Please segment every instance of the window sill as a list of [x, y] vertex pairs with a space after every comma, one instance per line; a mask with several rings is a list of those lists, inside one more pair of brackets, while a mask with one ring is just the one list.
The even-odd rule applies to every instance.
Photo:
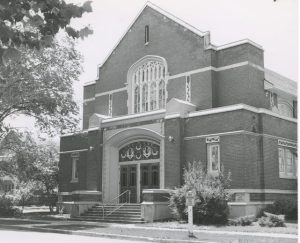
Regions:
[[73, 179], [69, 182], [72, 183], [78, 183], [78, 179]]
[[283, 175], [279, 175], [279, 178], [282, 179], [297, 179], [297, 176], [293, 176]]

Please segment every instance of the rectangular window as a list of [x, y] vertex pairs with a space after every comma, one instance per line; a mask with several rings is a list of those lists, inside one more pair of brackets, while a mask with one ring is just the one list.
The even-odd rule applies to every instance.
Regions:
[[108, 115], [111, 116], [112, 116], [112, 94], [109, 94], [109, 104]]
[[149, 25], [146, 25], [145, 28], [145, 44], [146, 46], [149, 42]]
[[77, 182], [78, 180], [78, 166], [79, 158], [77, 157], [78, 158], [73, 158], [72, 161], [72, 182]]
[[279, 147], [278, 150], [279, 170], [279, 177], [282, 178], [290, 178], [292, 179], [297, 177], [297, 154], [295, 150], [288, 148]]
[[293, 117], [296, 118], [297, 118], [297, 101], [294, 100], [293, 103]]
[[208, 172], [219, 172], [220, 170], [220, 148], [219, 144], [208, 144], [207, 147], [207, 152], [208, 162], [207, 169], [208, 167]]
[[191, 102], [191, 76], [186, 76], [186, 101]]

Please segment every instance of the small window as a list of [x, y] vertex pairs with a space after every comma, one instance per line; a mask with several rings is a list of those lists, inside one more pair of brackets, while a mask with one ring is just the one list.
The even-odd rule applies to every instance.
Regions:
[[145, 44], [146, 46], [149, 42], [149, 25], [146, 25], [145, 28]]
[[191, 102], [191, 76], [186, 76], [186, 101]]
[[294, 100], [293, 103], [293, 117], [296, 118], [297, 118], [297, 101]]
[[109, 94], [109, 104], [108, 115], [111, 116], [112, 116], [112, 94]]
[[73, 158], [72, 163], [72, 182], [77, 182], [78, 180], [78, 166], [79, 158]]
[[207, 148], [208, 152], [208, 172], [219, 172], [220, 170], [220, 155], [219, 144], [209, 144]]
[[289, 148], [285, 148], [281, 147], [279, 149], [278, 147], [278, 151], [279, 171], [279, 177], [281, 178], [292, 179], [296, 179], [297, 175], [297, 154], [295, 150]]

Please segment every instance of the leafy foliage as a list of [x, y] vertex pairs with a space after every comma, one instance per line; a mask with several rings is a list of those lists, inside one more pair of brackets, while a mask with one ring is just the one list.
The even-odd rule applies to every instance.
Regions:
[[92, 32], [87, 26], [81, 30], [75, 30], [70, 25], [71, 18], [78, 18], [82, 17], [83, 13], [92, 12], [91, 1], [85, 2], [82, 6], [78, 6], [72, 3], [67, 3], [63, 0], [0, 0], [0, 59], [5, 63], [9, 60], [17, 60], [20, 56], [18, 50], [21, 46], [33, 49], [40, 49], [41, 47], [50, 45], [55, 35], [61, 30], [65, 30], [72, 38], [83, 38], [92, 33]]
[[278, 215], [267, 213], [266, 216], [259, 218], [258, 222], [260, 226], [265, 227], [286, 227], [284, 218], [279, 215]]
[[6, 194], [2, 194], [1, 196], [0, 194], [0, 216], [5, 216], [3, 217], [12, 216], [19, 216], [21, 213], [20, 209], [14, 208], [14, 201], [13, 197], [10, 196]]
[[250, 225], [254, 222], [255, 218], [255, 215], [247, 215], [249, 216], [238, 217], [240, 218], [232, 219], [228, 220], [229, 225], [240, 226], [246, 226]]
[[76, 103], [73, 99], [73, 95], [72, 82], [78, 80], [82, 70], [81, 65], [81, 55], [75, 50], [73, 41], [68, 36], [55, 41], [52, 47], [44, 48], [39, 51], [20, 47], [21, 57], [18, 61], [10, 61], [8, 65], [4, 66], [0, 66], [0, 77], [3, 81], [0, 91], [0, 132], [4, 130], [4, 120], [15, 115], [22, 114], [36, 118], [37, 125], [44, 131], [51, 135], [74, 129], [78, 124], [78, 108]]
[[196, 198], [193, 213], [194, 211], [194, 223], [201, 224], [199, 223], [214, 224], [222, 224], [227, 222], [229, 211], [227, 203], [229, 200], [231, 195], [225, 189], [229, 187], [230, 179], [230, 172], [226, 177], [224, 174], [224, 167], [218, 175], [214, 176], [206, 173], [201, 162], [193, 162], [188, 164], [187, 168], [184, 169], [184, 185], [180, 188], [175, 189], [171, 194], [170, 201], [170, 207], [175, 216], [181, 220], [187, 219], [187, 211], [185, 203], [185, 198], [188, 191], [192, 191]]
[[273, 204], [269, 205], [265, 208], [262, 209], [258, 216], [262, 216], [264, 212], [266, 212], [278, 215], [285, 215], [286, 217], [286, 219], [293, 220], [297, 219], [298, 213], [298, 209], [297, 200], [289, 200], [285, 199], [287, 200], [276, 200]]
[[37, 195], [45, 199], [46, 204], [49, 205], [50, 211], [52, 211], [57, 199], [56, 195], [58, 182], [58, 163], [59, 159], [58, 152], [58, 148], [57, 144], [53, 142], [40, 140], [37, 142], [28, 131], [21, 133], [15, 133], [18, 142], [15, 144], [14, 153], [10, 161], [6, 162], [9, 166], [5, 165], [4, 167], [2, 162], [0, 165], [0, 174], [9, 175], [14, 178], [17, 178], [19, 182], [18, 186], [13, 195], [16, 203], [23, 206], [33, 197]]

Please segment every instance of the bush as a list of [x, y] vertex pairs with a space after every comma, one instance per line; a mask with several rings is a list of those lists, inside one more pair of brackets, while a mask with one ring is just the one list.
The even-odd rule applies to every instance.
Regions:
[[284, 217], [283, 217], [279, 215], [271, 214], [267, 213], [266, 216], [261, 217], [258, 221], [259, 225], [263, 227], [285, 227], [285, 222]]
[[227, 221], [229, 213], [229, 209], [227, 203], [229, 200], [231, 195], [224, 189], [229, 186], [230, 174], [225, 178], [224, 173], [224, 168], [216, 177], [206, 173], [201, 163], [201, 162], [188, 163], [188, 167], [184, 169], [184, 184], [181, 188], [177, 188], [171, 193], [170, 202], [170, 207], [172, 212], [178, 220], [187, 220], [187, 209], [185, 203], [185, 199], [188, 191], [192, 191], [195, 196], [195, 202], [193, 219], [195, 224], [225, 224]]
[[262, 209], [258, 215], [258, 217], [259, 217], [263, 216], [264, 212], [267, 212], [272, 214], [281, 215], [281, 214], [286, 216], [286, 219], [292, 220], [296, 220], [298, 215], [297, 201], [295, 200], [289, 200], [285, 199], [287, 200], [278, 200], [273, 203], [274, 204], [269, 205], [265, 208]]
[[8, 217], [11, 216], [20, 216], [22, 214], [20, 210], [18, 208], [14, 208], [14, 203], [13, 205], [14, 200], [13, 197], [12, 197], [8, 195], [4, 194], [0, 196], [0, 216]]
[[234, 219], [231, 219], [228, 221], [229, 225], [240, 226], [246, 226], [251, 225], [254, 221], [255, 220], [255, 216], [253, 215], [248, 215], [250, 216], [245, 216]]

